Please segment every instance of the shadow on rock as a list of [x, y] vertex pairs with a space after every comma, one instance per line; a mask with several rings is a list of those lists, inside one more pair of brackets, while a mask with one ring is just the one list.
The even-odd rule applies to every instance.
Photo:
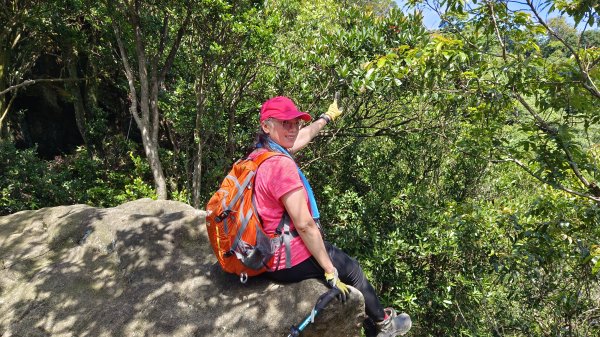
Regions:
[[[3, 313], [0, 319], [0, 336], [286, 336], [292, 324], [297, 324], [309, 314], [315, 300], [328, 288], [316, 279], [285, 285], [275, 284], [259, 276], [242, 285], [236, 276], [224, 273], [218, 266], [206, 237], [203, 213], [183, 203], [142, 199], [113, 208], [100, 209], [82, 205], [66, 206], [21, 212], [0, 218], [0, 308]], [[332, 303], [305, 332], [302, 336], [360, 336], [359, 323], [363, 320], [364, 305], [362, 297], [357, 291], [347, 304]]]

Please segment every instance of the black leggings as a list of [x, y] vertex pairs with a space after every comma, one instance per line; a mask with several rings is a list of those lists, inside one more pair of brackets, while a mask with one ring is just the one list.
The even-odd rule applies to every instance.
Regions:
[[[366, 278], [358, 262], [344, 252], [328, 242], [325, 242], [325, 247], [334, 266], [338, 271], [339, 277], [341, 281], [358, 289], [364, 297], [366, 314], [374, 321], [377, 322], [384, 320], [385, 314], [383, 308], [372, 286]], [[313, 278], [324, 279], [324, 270], [318, 263], [314, 257], [310, 258], [291, 268], [265, 273], [269, 279], [279, 282], [298, 282], [307, 279]]]

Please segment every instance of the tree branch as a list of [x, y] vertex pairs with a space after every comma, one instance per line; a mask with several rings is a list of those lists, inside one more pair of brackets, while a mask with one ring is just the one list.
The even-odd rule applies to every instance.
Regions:
[[67, 82], [82, 81], [87, 79], [85, 78], [78, 78], [74, 79], [71, 78], [67, 79], [32, 79], [23, 81], [23, 82], [16, 85], [11, 86], [0, 92], [0, 96], [1, 96], [8, 93], [9, 92], [17, 90], [23, 87], [24, 87], [39, 83], [48, 83]]
[[174, 61], [177, 50], [178, 51], [181, 41], [186, 30], [190, 22], [192, 15], [191, 3], [188, 3], [186, 8], [187, 12], [184, 21], [180, 27], [177, 33], [175, 40], [172, 45], [168, 56], [158, 78], [158, 84], [161, 85], [164, 80], [167, 73], [170, 69]]
[[17, 95], [13, 95], [6, 106], [5, 110], [4, 111], [0, 117], [0, 131], [2, 128], [3, 122], [7, 115]]
[[131, 102], [130, 111], [136, 122], [138, 126], [142, 123], [139, 115], [137, 111], [137, 92], [135, 86], [134, 74], [130, 65], [128, 59], [123, 43], [121, 36], [120, 30], [114, 19], [112, 21], [113, 28], [115, 32], [116, 37], [119, 50], [124, 67], [124, 71], [128, 82], [130, 93], [129, 98]]
[[505, 62], [506, 60], [506, 47], [504, 42], [499, 31], [498, 25], [496, 19], [495, 13], [492, 5], [488, 0], [487, 4], [489, 9], [490, 9], [491, 15], [494, 25], [495, 32], [502, 49], [502, 57]]
[[551, 182], [544, 179], [530, 169], [524, 164], [518, 160], [513, 158], [508, 158], [506, 159], [496, 160], [492, 160], [493, 163], [497, 163], [510, 162], [514, 163], [520, 167], [526, 172], [533, 177], [543, 183], [551, 186], [562, 191], [592, 200], [600, 204], [600, 197], [598, 197], [584, 193], [579, 192], [565, 187], [558, 183]]
[[529, 113], [534, 117], [539, 128], [555, 140], [557, 144], [566, 155], [568, 164], [571, 169], [584, 186], [596, 196], [600, 198], [600, 191], [595, 183], [590, 183], [583, 175], [579, 169], [577, 164], [574, 159], [571, 152], [561, 139], [558, 130], [550, 125], [537, 114], [534, 110], [523, 98], [519, 93], [513, 93], [516, 97]]
[[543, 131], [553, 137], [556, 137], [558, 133], [558, 130], [550, 125], [540, 116], [536, 112], [526, 101], [519, 93], [513, 91], [513, 94], [522, 105], [529, 113], [535, 120], [538, 127]]
[[600, 92], [595, 85], [588, 72], [585, 68], [580, 58], [578, 53], [561, 37], [542, 19], [534, 5], [533, 6], [532, 0], [526, 0], [530, 8], [534, 14], [537, 18], [539, 23], [555, 38], [559, 41], [570, 51], [574, 58], [578, 66], [584, 80], [582, 84], [591, 94], [597, 98], [600, 98]]
[[169, 15], [165, 13], [165, 17], [163, 19], [163, 24], [161, 30], [161, 35], [157, 54], [156, 55], [155, 62], [153, 63], [157, 64], [162, 57], [164, 52], [164, 48], [165, 42], [166, 41], [168, 37], [168, 33]]
[[343, 150], [353, 144], [351, 142], [340, 147], [338, 150], [331, 152], [327, 151], [325, 155], [319, 156], [309, 161], [300, 168], [304, 168], [310, 166], [313, 162], [321, 160], [324, 158], [329, 157], [333, 157], [335, 156]]

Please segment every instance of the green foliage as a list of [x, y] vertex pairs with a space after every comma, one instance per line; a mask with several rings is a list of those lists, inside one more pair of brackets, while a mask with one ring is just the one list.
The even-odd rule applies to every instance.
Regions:
[[598, 21], [600, 18], [600, 5], [596, 1], [592, 0], [575, 0], [571, 1], [563, 0], [556, 0], [553, 2], [545, 1], [553, 7], [557, 9], [562, 13], [567, 13], [572, 16], [577, 24], [583, 22], [592, 26], [599, 23]]
[[[389, 1], [237, 1], [218, 1], [205, 1], [194, 9], [187, 36], [158, 96], [160, 116], [160, 154], [171, 199], [192, 202], [192, 178], [200, 174], [200, 202], [205, 202], [226, 173], [227, 168], [249, 148], [256, 130], [260, 103], [274, 95], [290, 95], [302, 110], [318, 116], [326, 109], [337, 90], [341, 93], [342, 118], [328, 126], [297, 158], [316, 191], [327, 239], [357, 258], [385, 303], [410, 313], [415, 323], [414, 334], [426, 336], [539, 336], [598, 336], [598, 280], [600, 268], [599, 227], [600, 125], [597, 89], [600, 76], [596, 5], [589, 1], [540, 1], [535, 4], [555, 8], [579, 22], [587, 22], [590, 29], [582, 33], [561, 19], [542, 22], [526, 8], [515, 10], [504, 1], [471, 2], [447, 0], [428, 3], [443, 9], [443, 26], [437, 31], [426, 31], [420, 13], [404, 14]], [[87, 129], [95, 145], [93, 153], [83, 148], [49, 162], [38, 159], [34, 150], [18, 150], [8, 143], [2, 143], [0, 153], [0, 214], [61, 204], [80, 203], [109, 207], [137, 198], [154, 197], [151, 171], [138, 143], [114, 134], [130, 134], [127, 128], [110, 125], [109, 118], [128, 121], [126, 83], [114, 64], [114, 39], [104, 7], [88, 1], [58, 1], [84, 17], [84, 26], [71, 19], [50, 26], [58, 52], [65, 49], [58, 41], [69, 41], [81, 57], [79, 71], [100, 81], [81, 90], [99, 95], [97, 105], [90, 104]], [[165, 2], [143, 2], [142, 18], [150, 47], [156, 51], [163, 18], [155, 15]], [[169, 3], [168, 19], [182, 20], [184, 2]], [[63, 16], [47, 14], [53, 21]], [[122, 31], [128, 39], [133, 31]], [[125, 46], [133, 53], [134, 44]]]
[[597, 30], [592, 30], [586, 31], [581, 34], [581, 41], [582, 47], [587, 48], [600, 48], [600, 30], [596, 29]]
[[8, 214], [26, 209], [36, 209], [44, 206], [44, 201], [49, 195], [53, 193], [52, 178], [46, 174], [48, 170], [44, 162], [36, 157], [35, 149], [30, 149], [19, 152], [10, 142], [0, 142], [0, 170], [2, 173], [2, 180], [0, 183], [0, 214]]
[[[539, 334], [561, 335], [570, 322], [579, 321], [583, 324], [569, 327], [574, 334], [589, 335], [597, 334], [597, 328], [590, 324], [587, 311], [596, 304], [589, 294], [594, 291], [596, 279], [592, 273], [593, 262], [589, 261], [590, 250], [597, 241], [598, 230], [593, 229], [600, 219], [597, 206], [588, 202], [572, 198], [565, 198], [563, 193], [548, 188], [539, 190], [539, 194], [527, 208], [508, 210], [499, 224], [510, 239], [512, 248], [499, 260], [504, 282], [510, 285], [510, 300], [524, 303], [522, 309], [531, 314], [530, 320], [522, 319]], [[544, 324], [534, 321], [539, 317], [544, 317]]]
[[113, 207], [128, 201], [146, 197], [156, 198], [152, 184], [148, 182], [151, 177], [148, 166], [143, 158], [130, 152], [130, 161], [124, 161], [119, 152], [126, 151], [131, 145], [126, 142], [107, 144], [116, 153], [108, 154], [104, 161], [98, 158], [90, 158], [86, 150], [82, 148], [72, 155], [57, 158], [48, 162], [40, 159], [36, 156], [35, 149], [19, 150], [7, 142], [2, 142], [0, 148], [0, 155], [3, 165], [0, 167], [4, 173], [0, 186], [1, 193], [0, 214], [8, 214], [27, 209], [37, 209], [45, 207], [70, 204], [83, 203], [100, 207]]
[[[400, 48], [400, 52], [373, 59], [366, 67], [374, 72], [405, 80], [415, 73], [426, 79], [420, 89], [427, 94], [417, 102], [430, 110], [421, 116], [443, 118], [436, 133], [443, 134], [448, 146], [428, 134], [431, 143], [413, 146], [427, 151], [411, 158], [411, 172], [419, 172], [413, 164], [427, 161], [427, 155], [440, 151], [431, 174], [437, 180], [429, 182], [429, 192], [420, 191], [414, 182], [422, 179], [404, 180], [392, 170], [386, 169], [385, 174], [392, 175], [398, 191], [409, 186], [417, 188], [417, 194], [406, 198], [416, 213], [400, 214], [399, 218], [422, 226], [381, 235], [391, 240], [373, 245], [382, 248], [377, 257], [396, 251], [392, 242], [400, 246], [398, 255], [415, 252], [412, 272], [403, 266], [404, 262], [385, 267], [381, 279], [390, 279], [390, 270], [402, 270], [401, 275], [417, 276], [409, 281], [399, 278], [389, 283], [396, 284], [409, 283], [416, 293], [401, 298], [416, 298], [416, 309], [429, 324], [427, 335], [504, 335], [559, 335], [569, 331], [576, 335], [594, 334], [595, 328], [588, 313], [599, 305], [589, 294], [597, 290], [593, 269], [596, 265], [594, 243], [597, 232], [587, 225], [597, 222], [597, 202], [575, 198], [563, 192], [569, 188], [581, 192], [581, 175], [588, 179], [597, 179], [597, 161], [590, 151], [597, 140], [589, 141], [585, 127], [598, 128], [596, 119], [598, 99], [583, 86], [572, 85], [581, 81], [581, 67], [571, 55], [575, 49], [579, 58], [586, 53], [577, 51], [573, 30], [557, 29], [563, 41], [553, 51], [541, 55], [536, 40], [544, 32], [525, 15], [508, 12], [503, 4], [493, 2], [471, 6], [470, 13], [480, 13], [466, 20], [462, 2], [449, 2], [449, 25], [426, 43]], [[524, 181], [499, 191], [496, 185], [516, 174], [528, 174], [549, 185], [541, 186], [527, 181], [527, 195], [518, 194]], [[525, 172], [514, 171], [516, 167], [504, 172], [489, 166], [490, 160], [501, 163], [506, 157], [525, 168]], [[381, 207], [365, 221], [386, 228], [390, 220], [378, 220], [379, 213], [392, 214], [394, 210]], [[508, 214], [518, 225], [506, 226], [503, 214]], [[405, 163], [407, 159], [388, 156], [392, 162]], [[581, 219], [575, 234], [571, 227], [575, 219]], [[385, 206], [386, 198], [375, 198], [375, 202]], [[522, 208], [523, 214], [514, 215], [513, 208]], [[493, 205], [498, 202], [503, 205], [498, 213]], [[403, 148], [411, 148], [411, 144], [402, 139]], [[414, 234], [413, 238], [402, 237], [406, 233]], [[450, 289], [460, 290], [449, 297]], [[430, 272], [420, 275], [413, 270]], [[387, 181], [379, 177], [371, 181]], [[419, 196], [428, 198], [424, 203]], [[513, 100], [519, 94], [520, 101]]]

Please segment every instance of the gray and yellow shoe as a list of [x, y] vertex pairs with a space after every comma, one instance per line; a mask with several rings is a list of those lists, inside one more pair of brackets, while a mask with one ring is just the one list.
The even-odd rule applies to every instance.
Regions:
[[410, 330], [412, 326], [412, 322], [409, 315], [405, 313], [397, 314], [393, 308], [385, 308], [384, 310], [388, 316], [385, 320], [381, 322], [377, 322], [376, 325], [378, 331], [377, 337], [393, 337], [406, 334]]

